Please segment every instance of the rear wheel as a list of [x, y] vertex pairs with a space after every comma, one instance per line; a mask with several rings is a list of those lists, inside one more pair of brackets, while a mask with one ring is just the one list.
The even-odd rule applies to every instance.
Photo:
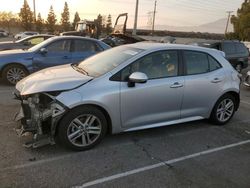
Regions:
[[26, 69], [23, 66], [19, 65], [14, 64], [10, 65], [4, 68], [3, 73], [3, 78], [5, 82], [9, 84], [14, 85], [19, 81], [28, 75], [28, 73]]
[[80, 150], [86, 150], [91, 148], [98, 144], [102, 140], [106, 133], [107, 129], [107, 121], [103, 113], [98, 109], [94, 107], [90, 106], [86, 106], [84, 107], [80, 107], [75, 109], [71, 111], [62, 119], [58, 129], [58, 135], [60, 143], [70, 149], [82, 151]]
[[228, 94], [226, 94], [219, 99], [215, 105], [210, 117], [210, 120], [215, 124], [219, 125], [223, 125], [227, 123], [233, 117], [236, 107], [236, 103], [235, 99], [232, 95]]

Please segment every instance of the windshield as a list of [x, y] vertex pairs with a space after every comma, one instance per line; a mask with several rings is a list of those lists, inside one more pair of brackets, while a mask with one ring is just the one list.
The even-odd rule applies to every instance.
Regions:
[[53, 38], [54, 37], [50, 38], [32, 47], [27, 50], [30, 51], [37, 51], [38, 50], [46, 44], [50, 42]]
[[98, 77], [112, 70], [124, 62], [130, 59], [145, 50], [124, 46], [120, 46], [103, 52], [94, 56], [93, 56], [78, 64], [79, 69], [80, 68], [90, 76], [93, 77]]

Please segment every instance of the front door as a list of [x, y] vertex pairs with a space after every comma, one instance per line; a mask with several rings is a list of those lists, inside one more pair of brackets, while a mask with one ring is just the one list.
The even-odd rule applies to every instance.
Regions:
[[141, 84], [137, 84], [133, 87], [128, 87], [127, 81], [121, 82], [120, 90], [121, 94], [120, 101], [121, 99], [121, 115], [122, 127], [131, 128], [161, 124], [167, 121], [176, 120], [180, 118], [180, 111], [183, 94], [183, 87], [184, 81], [182, 77], [178, 76], [179, 63], [178, 62], [178, 51], [161, 51], [159, 52], [152, 53], [138, 60], [127, 67], [122, 72], [122, 80], [127, 80], [129, 75], [134, 72], [143, 72], [148, 76], [149, 80], [145, 83]]
[[70, 64], [71, 62], [71, 51], [70, 53], [71, 40], [67, 39], [61, 39], [49, 44], [46, 48], [47, 52], [45, 53], [37, 52], [33, 59], [33, 65], [34, 69], [40, 70], [41, 69], [54, 66], [66, 64]]

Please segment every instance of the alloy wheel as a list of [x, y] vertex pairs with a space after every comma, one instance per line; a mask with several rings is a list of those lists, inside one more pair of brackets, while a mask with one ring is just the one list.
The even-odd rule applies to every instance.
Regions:
[[15, 84], [26, 76], [26, 75], [25, 71], [21, 68], [17, 67], [14, 67], [10, 68], [7, 72], [7, 73], [6, 77], [8, 81], [12, 84]]
[[85, 114], [77, 117], [71, 121], [71, 122], [68, 128], [67, 133], [68, 140], [74, 145], [79, 147], [88, 146], [95, 142], [100, 136], [101, 134], [102, 129], [101, 122], [99, 118], [91, 114]]
[[216, 112], [217, 118], [219, 121], [224, 122], [225, 122], [231, 118], [234, 112], [234, 103], [231, 99], [227, 98], [227, 99], [222, 100], [220, 104], [219, 104]]

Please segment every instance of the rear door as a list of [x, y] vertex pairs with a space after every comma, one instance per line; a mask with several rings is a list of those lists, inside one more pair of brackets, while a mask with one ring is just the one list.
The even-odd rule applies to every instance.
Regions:
[[102, 51], [102, 49], [97, 43], [97, 42], [85, 39], [75, 39], [73, 40], [72, 51], [72, 63], [77, 63], [93, 55]]
[[226, 81], [225, 75], [221, 65], [215, 58], [206, 53], [195, 51], [183, 51], [183, 57], [185, 69], [185, 83], [184, 94], [181, 112], [181, 118], [193, 117], [196, 116], [203, 117], [207, 117], [210, 110], [216, 101], [223, 91], [223, 87]]
[[47, 53], [43, 53], [37, 52], [34, 57], [33, 60], [33, 64], [34, 68], [38, 70], [41, 69], [48, 67], [57, 66], [57, 65], [70, 64], [72, 59], [72, 56], [70, 51], [71, 45], [71, 39], [61, 39], [48, 44], [45, 48], [47, 49]]

